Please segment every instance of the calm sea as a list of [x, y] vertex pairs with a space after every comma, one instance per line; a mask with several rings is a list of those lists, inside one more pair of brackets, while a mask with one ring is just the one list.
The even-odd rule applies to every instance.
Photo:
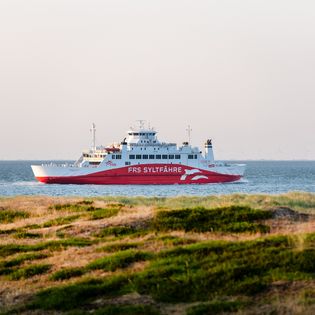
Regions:
[[40, 164], [48, 161], [0, 161], [0, 196], [31, 195], [66, 196], [93, 196], [108, 195], [131, 196], [168, 196], [189, 195], [200, 196], [218, 194], [243, 193], [253, 194], [256, 193], [265, 193], [276, 194], [294, 191], [298, 191], [315, 192], [315, 161], [235, 161], [247, 164], [247, 170], [244, 179], [238, 182], [225, 184], [183, 185], [134, 185], [106, 185], [102, 186], [96, 185], [47, 185], [37, 182], [34, 178], [30, 166], [32, 164]]

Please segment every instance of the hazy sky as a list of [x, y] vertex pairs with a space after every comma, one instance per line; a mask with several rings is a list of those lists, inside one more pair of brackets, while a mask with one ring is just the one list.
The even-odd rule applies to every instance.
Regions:
[[0, 0], [0, 159], [76, 159], [82, 150], [91, 144], [90, 125], [94, 121], [97, 126], [97, 144], [105, 144], [123, 139], [126, 131], [137, 119], [146, 119], [158, 130], [160, 139], [180, 143], [187, 138], [185, 129], [189, 123], [192, 127], [192, 142], [200, 147], [208, 137], [213, 138], [216, 159], [315, 159], [315, 1], [295, 0], [149, 0]]

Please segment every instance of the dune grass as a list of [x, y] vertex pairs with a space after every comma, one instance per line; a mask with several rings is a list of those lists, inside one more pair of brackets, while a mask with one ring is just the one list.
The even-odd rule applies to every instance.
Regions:
[[236, 301], [215, 300], [207, 303], [204, 303], [191, 307], [187, 310], [187, 315], [198, 315], [217, 314], [235, 312], [236, 312], [247, 306], [247, 302], [241, 301], [236, 300]]
[[0, 209], [0, 223], [11, 223], [19, 219], [24, 219], [29, 217], [30, 216], [29, 213], [28, 213], [24, 211], [10, 210], [4, 209]]
[[85, 270], [86, 269], [77, 267], [78, 268], [64, 268], [58, 271], [51, 275], [50, 280], [55, 281], [57, 281], [69, 279], [73, 277], [77, 277], [82, 276], [85, 272]]
[[[99, 259], [87, 266], [88, 269], [116, 270], [118, 268], [124, 267], [136, 258], [143, 260], [148, 260], [152, 261], [144, 270], [130, 274], [126, 273], [92, 281], [54, 288], [44, 291], [37, 296], [32, 306], [42, 309], [63, 310], [71, 309], [79, 295], [79, 306], [85, 304], [101, 295], [108, 298], [135, 291], [141, 294], [152, 296], [157, 302], [177, 303], [182, 301], [191, 302], [215, 300], [216, 296], [252, 296], [265, 290], [275, 281], [281, 280], [286, 281], [315, 279], [315, 249], [307, 248], [297, 251], [289, 238], [284, 236], [278, 237], [271, 237], [261, 240], [237, 242], [209, 241], [179, 247], [161, 252], [155, 255], [145, 253], [137, 256], [135, 251], [130, 250]], [[238, 308], [239, 304], [232, 303], [223, 304], [213, 303], [200, 308], [225, 310]], [[197, 314], [198, 308], [190, 311]], [[110, 286], [114, 290], [109, 290]]]
[[12, 244], [0, 245], [0, 257], [4, 257], [12, 255], [16, 253], [45, 250], [56, 251], [72, 246], [79, 247], [91, 245], [96, 242], [91, 240], [80, 238], [70, 238], [70, 239], [51, 241], [41, 243], [33, 244], [35, 245]]
[[51, 265], [47, 264], [36, 264], [38, 265], [33, 265], [21, 268], [18, 269], [9, 274], [9, 278], [12, 280], [28, 279], [36, 275], [40, 275], [46, 273], [51, 269]]
[[206, 209], [201, 207], [189, 209], [166, 211], [159, 211], [154, 219], [153, 224], [154, 228], [160, 231], [177, 230], [181, 230], [199, 232], [215, 231], [230, 232], [250, 232], [257, 233], [255, 232], [265, 233], [269, 231], [269, 227], [259, 222], [272, 218], [272, 213], [269, 211], [255, 210], [245, 206], [229, 206], [231, 207], [226, 207], [211, 209]]
[[51, 220], [50, 220], [46, 222], [41, 225], [43, 227], [47, 227], [63, 225], [68, 224], [73, 222], [79, 218], [80, 218], [80, 215], [71, 215], [73, 216], [59, 217], [55, 219]]
[[[29, 208], [34, 207], [34, 214], [26, 218], [15, 218], [17, 225], [0, 223], [0, 277], [4, 286], [0, 293], [0, 299], [5, 301], [4, 307], [0, 306], [0, 312], [24, 313], [107, 314], [160, 314], [174, 314], [189, 315], [231, 313], [245, 314], [271, 310], [277, 313], [280, 298], [284, 294], [290, 300], [289, 311], [304, 310], [315, 306], [315, 233], [311, 233], [315, 222], [313, 216], [307, 216], [303, 220], [298, 218], [276, 217], [271, 209], [279, 207], [287, 207], [311, 214], [315, 211], [315, 198], [313, 194], [292, 193], [280, 196], [248, 195], [212, 196], [205, 197], [147, 198], [103, 197], [80, 200], [73, 198], [50, 201], [46, 198], [36, 199], [44, 202], [45, 206], [20, 198], [21, 207], [17, 202], [11, 206], [7, 200], [3, 208], [30, 213]], [[43, 228], [64, 225], [60, 228], [47, 230]], [[276, 290], [280, 291], [277, 296], [273, 295]], [[264, 309], [267, 302], [270, 307]], [[110, 218], [119, 213], [118, 217]]]
[[128, 267], [132, 263], [140, 261], [144, 261], [152, 259], [153, 255], [151, 253], [130, 249], [116, 252], [115, 254], [103, 257], [96, 260], [87, 265], [86, 270], [94, 270], [101, 269], [105, 271], [114, 271], [120, 268], [124, 268]]

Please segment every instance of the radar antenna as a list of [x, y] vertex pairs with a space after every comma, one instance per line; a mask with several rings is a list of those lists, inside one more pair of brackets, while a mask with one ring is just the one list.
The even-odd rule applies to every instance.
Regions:
[[91, 127], [90, 132], [92, 132], [92, 147], [93, 151], [96, 151], [96, 127], [95, 123], [92, 123], [92, 129]]
[[137, 120], [138, 123], [139, 121], [139, 127], [140, 129], [144, 129], [144, 126], [145, 120]]
[[188, 142], [190, 145], [191, 137], [191, 132], [192, 130], [189, 124], [187, 129], [186, 129], [188, 136]]

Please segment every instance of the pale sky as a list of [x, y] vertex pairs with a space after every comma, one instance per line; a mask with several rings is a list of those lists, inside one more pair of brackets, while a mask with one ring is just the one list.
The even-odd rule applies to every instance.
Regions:
[[95, 121], [97, 128], [97, 144], [106, 144], [124, 139], [125, 131], [138, 119], [145, 119], [158, 130], [160, 140], [182, 143], [187, 139], [186, 127], [189, 123], [192, 128], [192, 143], [201, 147], [207, 138], [213, 138], [216, 159], [315, 159], [315, 0], [294, 0], [108, 0], [0, 0], [0, 159], [77, 159], [84, 148], [90, 147], [90, 124]]

